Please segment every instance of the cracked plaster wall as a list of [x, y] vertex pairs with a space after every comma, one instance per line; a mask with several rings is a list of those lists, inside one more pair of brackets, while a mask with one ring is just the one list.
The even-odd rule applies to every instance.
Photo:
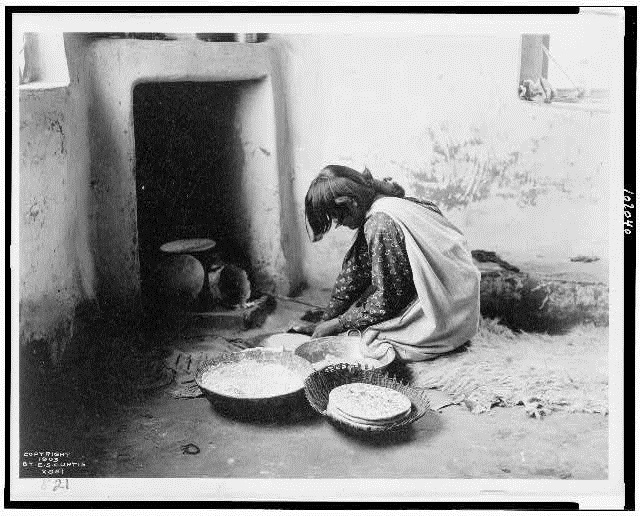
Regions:
[[[520, 37], [479, 35], [370, 37], [358, 35], [299, 35], [274, 38], [281, 45], [290, 113], [295, 179], [296, 214], [303, 221], [304, 197], [309, 184], [325, 163], [337, 162], [361, 169], [365, 164], [378, 177], [391, 176], [406, 187], [408, 194], [430, 198], [439, 204], [450, 219], [464, 231], [472, 248], [493, 250], [516, 263], [538, 260], [549, 264], [567, 262], [570, 255], [585, 254], [600, 256], [599, 266], [606, 271], [608, 259], [609, 113], [527, 103], [517, 97]], [[305, 279], [314, 286], [331, 286], [353, 234], [344, 228], [331, 232], [319, 243], [312, 244], [300, 224]]]
[[[19, 256], [20, 338], [21, 348], [36, 341], [41, 349], [31, 349], [35, 353], [43, 352], [55, 361], [59, 359], [71, 340], [74, 332], [75, 315], [80, 307], [95, 300], [95, 274], [91, 249], [88, 190], [89, 155], [87, 151], [85, 100], [81, 93], [81, 75], [74, 73], [69, 86], [38, 89], [21, 89], [19, 96], [19, 189], [18, 208], [20, 249]], [[81, 48], [73, 38], [67, 40], [67, 52], [71, 68], [76, 71], [75, 63], [83, 58]]]

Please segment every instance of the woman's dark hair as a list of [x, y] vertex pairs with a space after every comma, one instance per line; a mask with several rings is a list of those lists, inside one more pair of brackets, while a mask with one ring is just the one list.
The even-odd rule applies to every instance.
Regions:
[[349, 197], [368, 209], [377, 195], [404, 197], [404, 189], [396, 183], [389, 180], [381, 181], [373, 178], [368, 168], [361, 173], [349, 167], [338, 165], [329, 165], [323, 169], [310, 185], [305, 200], [305, 217], [313, 233], [313, 241], [318, 241], [331, 227], [333, 220], [339, 218], [347, 208], [336, 204], [335, 199], [344, 196]]

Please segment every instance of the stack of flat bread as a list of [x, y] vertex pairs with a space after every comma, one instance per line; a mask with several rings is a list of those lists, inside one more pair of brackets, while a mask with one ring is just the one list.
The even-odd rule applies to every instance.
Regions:
[[335, 419], [363, 428], [379, 429], [389, 427], [406, 417], [411, 411], [411, 402], [409, 398], [400, 392], [390, 388], [364, 383], [348, 383], [335, 388], [330, 392], [326, 413]]

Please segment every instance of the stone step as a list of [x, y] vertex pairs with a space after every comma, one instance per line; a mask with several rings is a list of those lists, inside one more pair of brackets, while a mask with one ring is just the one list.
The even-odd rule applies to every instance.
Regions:
[[247, 307], [232, 309], [219, 308], [206, 312], [187, 312], [185, 317], [192, 329], [200, 328], [205, 330], [214, 328], [219, 329], [226, 329], [245, 330], [261, 326], [264, 322], [269, 314], [275, 309], [276, 303], [273, 297], [265, 295], [252, 302]]
[[576, 323], [589, 322], [599, 325], [607, 325], [609, 318], [609, 294], [608, 285], [604, 283], [551, 277], [544, 277], [527, 272], [515, 272], [498, 269], [494, 267], [481, 267], [481, 312], [483, 316], [500, 319], [507, 325], [526, 331], [541, 331], [558, 332]]

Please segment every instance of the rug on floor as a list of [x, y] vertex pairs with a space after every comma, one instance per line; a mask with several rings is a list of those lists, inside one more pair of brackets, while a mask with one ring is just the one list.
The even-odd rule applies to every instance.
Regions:
[[198, 367], [203, 361], [215, 358], [225, 353], [241, 351], [247, 348], [251, 344], [240, 339], [227, 339], [220, 337], [203, 338], [200, 347], [205, 349], [195, 349], [189, 352], [174, 347], [164, 360], [165, 367], [173, 371], [175, 379], [168, 392], [173, 398], [196, 398], [204, 395], [195, 382], [195, 375]]
[[578, 412], [608, 414], [608, 328], [585, 325], [578, 326], [563, 335], [515, 333], [493, 320], [483, 319], [478, 334], [465, 350], [430, 361], [408, 364], [412, 382], [416, 387], [440, 389], [452, 396], [457, 403], [463, 403], [474, 413], [485, 412], [496, 406], [513, 406], [522, 405], [530, 416], [539, 417], [556, 410]]

